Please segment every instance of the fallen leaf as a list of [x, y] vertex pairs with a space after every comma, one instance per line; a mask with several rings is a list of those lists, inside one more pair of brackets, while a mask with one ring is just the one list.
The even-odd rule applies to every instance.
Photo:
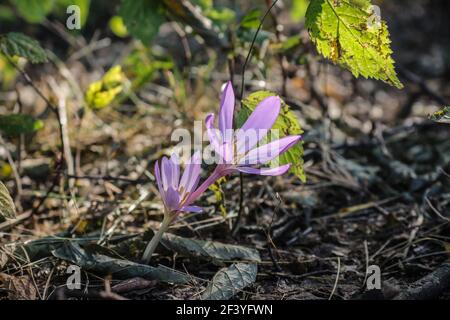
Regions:
[[97, 252], [93, 252], [83, 249], [79, 244], [72, 242], [66, 242], [63, 246], [51, 252], [57, 258], [71, 262], [88, 271], [103, 275], [111, 275], [117, 279], [127, 279], [139, 277], [149, 280], [158, 280], [170, 283], [187, 283], [193, 279], [186, 274], [161, 265], [157, 267], [136, 263], [131, 261], [113, 258]]
[[183, 255], [199, 257], [214, 260], [224, 261], [241, 260], [256, 262], [260, 262], [261, 261], [259, 253], [256, 249], [247, 248], [242, 246], [233, 245], [210, 241], [197, 240], [193, 239], [185, 238], [168, 233], [164, 233], [161, 243], [168, 249]]
[[257, 273], [257, 264], [250, 264], [236, 263], [227, 268], [223, 268], [217, 272], [203, 294], [202, 295], [202, 300], [227, 300], [231, 298], [247, 286], [255, 282]]

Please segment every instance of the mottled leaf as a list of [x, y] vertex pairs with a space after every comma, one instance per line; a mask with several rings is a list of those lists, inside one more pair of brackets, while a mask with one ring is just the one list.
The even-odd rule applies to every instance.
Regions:
[[223, 268], [216, 273], [208, 286], [202, 295], [202, 300], [228, 300], [234, 296], [249, 285], [255, 282], [257, 273], [257, 264], [252, 264], [236, 263], [227, 268]]
[[170, 283], [187, 283], [193, 279], [187, 275], [183, 273], [161, 265], [157, 267], [136, 263], [131, 261], [113, 258], [97, 251], [89, 251], [84, 249], [76, 243], [70, 242], [66, 242], [62, 247], [52, 252], [55, 257], [71, 262], [88, 271], [103, 275], [111, 275], [116, 279], [127, 279], [139, 277], [149, 280], [157, 280]]
[[390, 42], [387, 24], [376, 13], [369, 0], [312, 0], [306, 13], [306, 24], [312, 40], [321, 54], [351, 71], [355, 77], [361, 76], [381, 80], [398, 88], [404, 87], [396, 75]]
[[241, 246], [225, 244], [217, 242], [192, 239], [185, 238], [168, 233], [164, 233], [161, 243], [170, 250], [174, 251], [182, 255], [200, 257], [215, 260], [226, 260], [224, 261], [241, 260], [260, 262], [260, 257], [259, 252], [255, 249], [248, 248]]

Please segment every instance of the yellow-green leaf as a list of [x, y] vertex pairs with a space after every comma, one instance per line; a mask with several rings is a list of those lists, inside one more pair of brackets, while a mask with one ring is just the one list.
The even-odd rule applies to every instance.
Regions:
[[402, 84], [398, 78], [394, 66], [394, 61], [391, 56], [390, 39], [387, 24], [377, 16], [369, 0], [312, 0], [306, 13], [306, 25], [309, 31], [311, 38], [320, 54], [338, 64], [350, 70], [355, 77], [361, 76], [381, 80], [398, 88], [403, 88]]
[[[291, 135], [299, 135], [303, 133], [303, 131], [295, 115], [290, 111], [290, 107], [281, 99], [281, 111], [272, 129], [279, 132], [278, 136], [274, 136], [269, 134], [263, 143], [265, 143]], [[274, 160], [270, 162], [271, 168], [290, 163], [291, 165], [290, 172], [297, 176], [302, 182], [306, 181], [303, 164], [304, 164], [303, 157], [304, 151], [303, 146], [303, 142], [299, 142], [294, 146]], [[275, 93], [268, 91], [258, 91], [251, 94], [241, 102], [243, 102], [242, 107], [237, 116], [236, 120], [238, 129], [242, 126], [259, 103], [266, 98], [272, 96], [276, 96]]]

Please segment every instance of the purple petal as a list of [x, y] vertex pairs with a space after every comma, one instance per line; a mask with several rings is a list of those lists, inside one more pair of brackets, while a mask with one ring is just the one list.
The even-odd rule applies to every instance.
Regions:
[[167, 207], [171, 210], [178, 210], [180, 199], [178, 191], [171, 187], [169, 187], [166, 193], [166, 199], [165, 203]]
[[237, 153], [241, 155], [246, 153], [254, 147], [260, 141], [267, 135], [268, 131], [267, 129], [249, 129], [245, 131], [241, 129], [238, 129], [236, 135], [237, 139], [236, 148]]
[[176, 189], [178, 189], [178, 187], [180, 179], [179, 157], [178, 156], [176, 153], [173, 153], [170, 159], [172, 171], [171, 178], [172, 178], [171, 182], [171, 186], [172, 186]]
[[[275, 122], [280, 112], [281, 104], [279, 97], [272, 96], [267, 98], [266, 98], [258, 104], [258, 105], [241, 128], [241, 134], [249, 130], [256, 130], [256, 136], [262, 139], [267, 131], [271, 129]], [[244, 152], [243, 147], [249, 147], [245, 150], [248, 150], [255, 146], [258, 141], [254, 141], [252, 138], [251, 141], [245, 142], [240, 142], [239, 134], [237, 138], [238, 142], [238, 152]], [[245, 146], [246, 142], [249, 146]]]
[[257, 169], [249, 167], [238, 167], [237, 170], [243, 173], [253, 174], [267, 176], [278, 176], [283, 174], [287, 172], [289, 169], [291, 165], [287, 164], [282, 166], [274, 168], [265, 168]]
[[155, 176], [159, 192], [164, 202], [165, 196], [165, 194], [161, 180], [161, 176], [159, 166], [159, 164], [157, 160], [155, 163], [154, 173], [155, 171]]
[[223, 144], [222, 149], [222, 156], [225, 163], [231, 163], [233, 159], [233, 146], [231, 143], [227, 142]]
[[219, 128], [225, 140], [226, 134], [225, 136], [226, 131], [233, 128], [233, 116], [235, 101], [235, 97], [231, 81], [228, 81], [225, 86], [224, 90], [222, 94], [220, 110], [219, 115]]
[[186, 206], [181, 209], [181, 210], [185, 212], [199, 213], [203, 212], [203, 208], [196, 206]]
[[181, 179], [180, 184], [180, 188], [184, 188], [184, 192], [191, 193], [198, 183], [200, 177], [201, 167], [201, 153], [197, 150], [191, 158], [189, 163], [187, 164], [184, 172]]
[[163, 188], [166, 192], [171, 185], [172, 179], [172, 170], [171, 163], [167, 157], [162, 157], [161, 173]]
[[217, 135], [217, 131], [214, 126], [214, 114], [210, 114], [206, 117], [205, 122], [205, 124], [210, 142], [213, 148], [216, 153], [221, 154], [221, 143]]
[[301, 138], [301, 136], [288, 136], [283, 138], [262, 146], [254, 149], [249, 152], [245, 157], [239, 160], [239, 165], [263, 164], [275, 158], [286, 151], [298, 142]]

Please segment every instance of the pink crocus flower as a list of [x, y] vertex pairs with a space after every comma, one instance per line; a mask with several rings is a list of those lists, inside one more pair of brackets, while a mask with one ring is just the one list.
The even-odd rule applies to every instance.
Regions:
[[218, 124], [219, 130], [215, 129], [214, 124], [215, 114], [209, 114], [206, 118], [205, 122], [211, 144], [216, 153], [220, 156], [220, 162], [217, 166], [214, 171], [197, 190], [190, 195], [191, 198], [196, 199], [213, 183], [218, 179], [231, 173], [238, 172], [268, 176], [277, 176], [285, 173], [290, 169], [290, 164], [286, 164], [275, 168], [259, 167], [259, 166], [267, 163], [285, 152], [290, 148], [300, 141], [302, 137], [298, 135], [284, 137], [261, 146], [256, 145], [262, 140], [273, 126], [280, 113], [281, 103], [280, 99], [274, 95], [261, 101], [240, 129], [235, 131], [233, 129], [233, 118], [235, 102], [235, 97], [231, 81], [227, 82], [222, 95]]
[[205, 121], [211, 145], [219, 156], [221, 161], [203, 183], [197, 188], [199, 182], [201, 169], [201, 152], [196, 152], [187, 165], [183, 174], [180, 179], [180, 169], [178, 157], [174, 154], [170, 159], [163, 157], [160, 165], [156, 161], [155, 168], [155, 175], [159, 191], [163, 201], [165, 210], [164, 217], [159, 230], [151, 240], [144, 253], [143, 260], [148, 263], [163, 234], [181, 212], [201, 212], [202, 208], [192, 205], [215, 181], [224, 176], [237, 172], [270, 176], [282, 175], [290, 169], [290, 163], [274, 168], [260, 168], [256, 167], [267, 163], [283, 153], [300, 141], [301, 136], [297, 135], [283, 138], [258, 147], [256, 146], [267, 134], [274, 124], [280, 112], [281, 104], [280, 99], [274, 96], [264, 99], [255, 109], [241, 128], [234, 133], [233, 128], [233, 118], [235, 98], [231, 82], [227, 82], [222, 96], [219, 117], [219, 133], [214, 127], [214, 114], [208, 115]]
[[195, 197], [191, 197], [199, 182], [201, 170], [201, 156], [200, 152], [196, 152], [187, 164], [183, 174], [181, 175], [180, 171], [179, 158], [175, 153], [169, 158], [163, 157], [160, 165], [157, 160], [155, 164], [155, 176], [160, 194], [164, 204], [164, 218], [159, 229], [154, 236], [146, 248], [142, 258], [145, 263], [149, 263], [153, 253], [160, 241], [164, 233], [181, 212], [192, 212], [197, 213], [203, 211], [200, 207], [191, 205], [203, 192], [197, 193]]
[[161, 170], [158, 161], [155, 164], [155, 175], [159, 191], [165, 207], [165, 211], [172, 215], [176, 215], [181, 212], [193, 212], [197, 213], [203, 210], [199, 207], [189, 205], [197, 199], [190, 198], [188, 203], [187, 201], [189, 196], [195, 189], [199, 183], [201, 170], [201, 156], [200, 152], [196, 152], [187, 164], [184, 172], [180, 180], [180, 168], [178, 155], [174, 154], [170, 158], [163, 157], [161, 161]]

